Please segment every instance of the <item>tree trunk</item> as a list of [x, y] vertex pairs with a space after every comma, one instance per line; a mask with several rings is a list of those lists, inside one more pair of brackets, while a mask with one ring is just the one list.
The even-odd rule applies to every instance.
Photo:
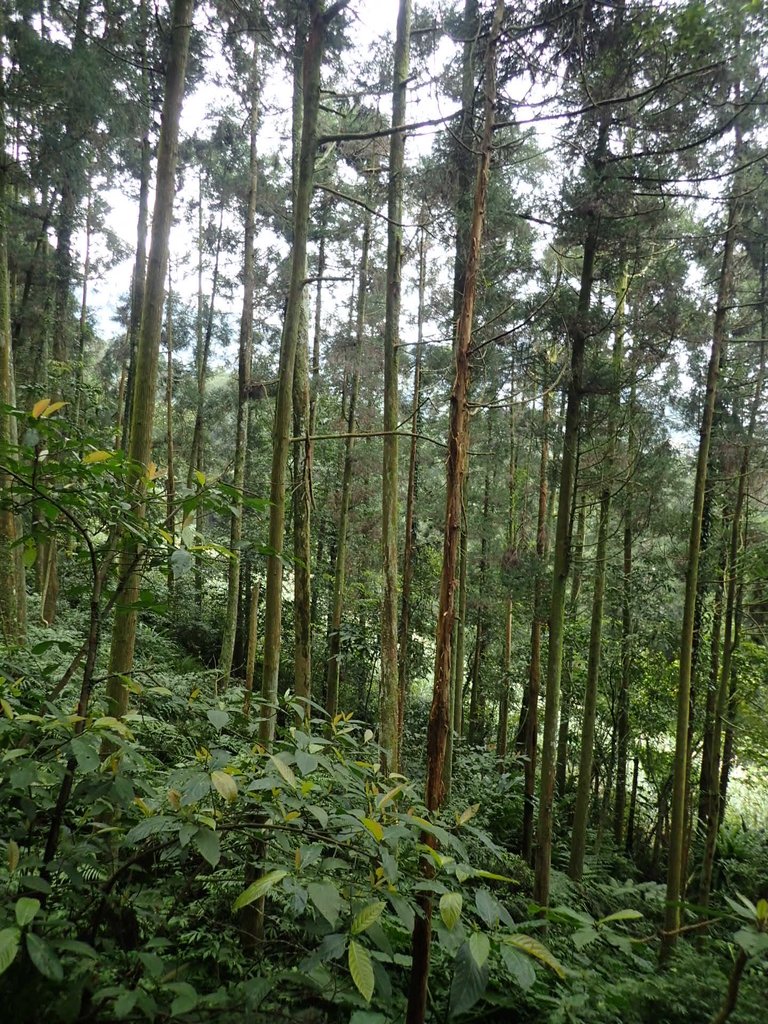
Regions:
[[348, 404], [347, 435], [345, 439], [345, 450], [340, 507], [336, 538], [337, 542], [333, 592], [332, 612], [329, 633], [326, 691], [326, 709], [332, 721], [338, 711], [338, 703], [340, 668], [340, 632], [343, 613], [347, 554], [347, 536], [353, 463], [355, 419], [359, 380], [359, 366], [364, 334], [368, 288], [368, 272], [371, 226], [371, 216], [367, 212], [365, 217], [359, 268], [359, 278], [352, 376]]
[[258, 180], [257, 141], [259, 99], [258, 42], [254, 35], [248, 95], [250, 104], [249, 117], [249, 173], [244, 230], [243, 271], [243, 301], [241, 313], [238, 358], [238, 398], [233, 475], [233, 485], [236, 491], [230, 525], [230, 559], [228, 567], [227, 602], [219, 663], [221, 683], [225, 686], [231, 675], [237, 630], [241, 567], [240, 544], [242, 540], [243, 515], [244, 511], [243, 494], [248, 438], [248, 387], [250, 383], [253, 345], [254, 255], [255, 218]]
[[612, 358], [613, 388], [607, 420], [608, 442], [603, 462], [597, 539], [586, 687], [582, 723], [579, 775], [575, 805], [568, 873], [573, 880], [580, 881], [583, 871], [589, 810], [589, 784], [592, 772], [597, 703], [600, 675], [603, 615], [614, 463], [615, 444], [620, 398], [621, 373], [623, 362], [625, 305], [629, 279], [624, 268], [620, 275], [617, 290], [614, 349]]
[[415, 552], [415, 508], [418, 474], [418, 442], [417, 435], [420, 423], [421, 377], [427, 246], [425, 229], [422, 223], [419, 238], [419, 268], [418, 285], [417, 340], [414, 365], [410, 452], [407, 490], [400, 621], [398, 630], [399, 640], [399, 694], [398, 735], [402, 740], [405, 710], [409, 688], [411, 612], [411, 592], [414, 572]]
[[723, 722], [729, 711], [729, 695], [733, 683], [734, 667], [733, 656], [738, 642], [737, 621], [737, 599], [740, 592], [744, 561], [739, 556], [744, 508], [747, 499], [751, 450], [761, 404], [765, 371], [765, 340], [761, 344], [760, 364], [756, 380], [747, 434], [742, 452], [735, 500], [730, 526], [729, 550], [726, 565], [726, 579], [725, 624], [720, 679], [715, 708], [709, 770], [710, 791], [706, 817], [707, 827], [699, 893], [699, 903], [706, 906], [709, 900], [713, 867], [721, 818], [719, 781], [721, 773], [720, 750]]
[[[511, 681], [513, 606], [511, 586], [505, 600], [504, 625], [504, 649], [496, 747], [497, 767], [500, 772], [504, 771], [508, 744], [509, 718], [509, 697]], [[510, 401], [509, 419], [508, 505], [507, 542], [507, 551], [510, 557], [514, 553], [516, 509], [516, 461], [517, 457], [514, 402]], [[512, 390], [514, 386], [514, 361], [510, 384]]]
[[[451, 655], [457, 562], [462, 516], [462, 481], [465, 475], [467, 454], [468, 414], [467, 405], [473, 316], [492, 149], [494, 111], [496, 103], [496, 57], [505, 7], [504, 0], [496, 0], [485, 60], [484, 87], [485, 92], [484, 123], [478, 164], [466, 275], [464, 282], [461, 314], [457, 327], [455, 351], [456, 371], [450, 399], [450, 420], [446, 474], [446, 506], [437, 627], [434, 688], [427, 733], [427, 766], [426, 807], [434, 813], [443, 800], [443, 772], [447, 738], [450, 727], [449, 714], [452, 659]], [[426, 892], [420, 899], [421, 911], [415, 920], [412, 942], [412, 964], [405, 1024], [423, 1024], [425, 1018], [431, 942], [432, 899]], [[422, 833], [422, 842], [434, 848], [435, 840], [431, 833]]]
[[257, 576], [251, 587], [248, 621], [246, 656], [244, 712], [246, 719], [250, 714], [251, 699], [253, 690], [255, 662], [258, 637], [258, 609], [260, 594], [260, 581]]
[[541, 642], [546, 613], [544, 586], [544, 576], [547, 547], [547, 525], [550, 395], [546, 379], [542, 397], [541, 434], [537, 520], [536, 547], [537, 569], [534, 583], [533, 610], [531, 629], [530, 656], [524, 734], [524, 795], [521, 851], [524, 859], [529, 863], [532, 857], [535, 790], [538, 744], [538, 711], [541, 669]]
[[[570, 713], [572, 697], [573, 659], [572, 646], [568, 656], [567, 669], [563, 689], [563, 697], [558, 731], [556, 781], [556, 791], [558, 798], [562, 799], [566, 791]], [[586, 532], [586, 503], [582, 500], [578, 507], [578, 513], [576, 517], [576, 538], [573, 551], [573, 566], [568, 614], [572, 626], [576, 623], [582, 579], [583, 560]]]
[[[399, 722], [398, 611], [398, 445], [399, 397], [398, 378], [401, 289], [403, 185], [405, 133], [396, 131], [390, 137], [387, 216], [388, 220], [386, 304], [384, 335], [384, 394], [382, 488], [383, 591], [381, 629], [380, 743], [382, 751], [382, 765], [388, 772], [399, 771]], [[399, 0], [394, 56], [392, 126], [396, 127], [405, 123], [411, 24], [411, 0]]]
[[[573, 496], [575, 487], [578, 441], [580, 428], [585, 348], [590, 332], [588, 324], [600, 230], [599, 217], [594, 209], [587, 213], [587, 220], [580, 287], [576, 314], [568, 329], [571, 346], [571, 360], [560, 475], [555, 541], [552, 592], [550, 601], [549, 634], [544, 731], [542, 746], [542, 760], [534, 898], [542, 905], [548, 905], [549, 897], [554, 811], [554, 789], [556, 765], [556, 749], [563, 648], [566, 591], [571, 557], [571, 539], [570, 532]], [[589, 162], [592, 172], [598, 176], [598, 191], [607, 144], [609, 121], [605, 118], [600, 123], [595, 151]]]
[[[130, 496], [133, 507], [141, 514], [143, 507], [146, 468], [150, 460], [160, 341], [164, 304], [164, 290], [168, 259], [168, 242], [172, 218], [178, 143], [178, 134], [194, 0], [174, 0], [171, 21], [172, 29], [158, 153], [154, 211], [141, 330], [137, 352], [135, 381], [128, 449], [129, 460], [140, 468]], [[128, 692], [120, 677], [132, 671], [136, 635], [137, 613], [135, 609], [140, 583], [140, 549], [133, 534], [126, 534], [123, 539], [120, 573], [125, 585], [115, 607], [110, 656], [107, 696], [111, 714], [121, 718], [127, 708]]]
[[279, 375], [274, 422], [270, 496], [269, 556], [267, 562], [264, 656], [262, 694], [265, 701], [259, 731], [261, 742], [270, 746], [275, 734], [281, 637], [286, 474], [291, 438], [293, 377], [300, 332], [306, 271], [306, 256], [309, 216], [313, 187], [320, 85], [320, 74], [327, 24], [347, 3], [339, 0], [324, 12], [319, 2], [313, 2], [310, 11], [311, 20], [302, 62], [303, 88], [303, 115], [299, 169], [293, 213], [293, 238], [290, 279], [281, 345]]
[[687, 565], [680, 657], [678, 700], [667, 889], [667, 909], [665, 915], [665, 931], [662, 941], [662, 956], [666, 956], [675, 944], [680, 924], [680, 901], [682, 890], [682, 871], [685, 840], [687, 776], [687, 745], [693, 648], [695, 608], [701, 540], [702, 518], [707, 481], [708, 460], [722, 351], [724, 347], [727, 312], [733, 285], [733, 256], [737, 219], [737, 201], [734, 193], [728, 203], [728, 218], [713, 328], [713, 338], [709, 364], [697, 459]]
[[146, 245], [148, 225], [151, 166], [149, 75], [146, 42], [148, 31], [147, 0], [140, 0], [140, 30], [138, 34], [137, 58], [142, 68], [142, 101], [147, 111], [147, 119], [141, 141], [141, 155], [139, 179], [139, 204], [136, 251], [131, 287], [131, 300], [128, 330], [127, 378], [121, 448], [127, 451], [129, 430], [131, 421], [134, 389], [137, 350], [141, 326], [141, 318], [144, 301], [146, 270]]
[[633, 648], [632, 579], [633, 549], [633, 485], [636, 455], [636, 442], [634, 424], [636, 397], [636, 368], [632, 359], [632, 375], [626, 425], [628, 435], [623, 514], [622, 608], [621, 659], [621, 679], [618, 708], [616, 794], [613, 829], [616, 846], [620, 847], [623, 839], [626, 799], [626, 777], [629, 746], [629, 719]]
[[[174, 443], [173, 420], [173, 295], [170, 260], [169, 259], [168, 274], [168, 286], [166, 324], [167, 365], [166, 372], [166, 427], [167, 449], [166, 525], [171, 538], [171, 547], [175, 549], [175, 534], [176, 528], [175, 495]], [[169, 607], [173, 607], [175, 594], [173, 566], [169, 558], [167, 581]]]
[[[22, 639], [24, 634], [24, 625], [21, 615], [23, 578], [19, 575], [14, 546], [19, 538], [18, 524], [13, 505], [13, 479], [5, 473], [0, 478], [0, 636], [6, 643]], [[8, 232], [7, 177], [4, 163], [0, 173], [0, 404], [15, 406], [15, 390], [13, 376], [13, 353], [11, 323], [11, 304], [8, 259]], [[0, 446], [6, 447], [7, 457], [11, 454], [14, 421], [11, 416], [0, 413]], [[0, 10], [0, 86], [3, 86], [4, 12]], [[5, 153], [5, 107], [0, 101], [0, 152]]]

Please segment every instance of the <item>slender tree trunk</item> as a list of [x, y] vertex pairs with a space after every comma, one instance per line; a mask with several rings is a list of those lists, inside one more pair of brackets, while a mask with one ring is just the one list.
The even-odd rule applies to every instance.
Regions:
[[398, 735], [402, 740], [405, 710], [409, 688], [411, 612], [411, 592], [414, 572], [415, 552], [415, 504], [417, 492], [418, 466], [418, 433], [420, 421], [421, 382], [427, 246], [425, 229], [422, 223], [419, 238], [419, 267], [417, 323], [417, 341], [414, 365], [413, 388], [413, 402], [411, 422], [411, 437], [406, 508], [401, 605], [399, 628], [399, 690]]
[[597, 539], [587, 674], [582, 724], [579, 777], [576, 796], [568, 873], [573, 880], [580, 881], [583, 872], [590, 799], [589, 787], [592, 771], [596, 717], [602, 647], [602, 630], [612, 492], [616, 431], [618, 427], [619, 398], [623, 360], [625, 305], [629, 278], [626, 270], [622, 270], [618, 283], [615, 322], [615, 336], [612, 366], [614, 381], [607, 424], [608, 443], [603, 462]]
[[310, 25], [302, 62], [303, 88], [303, 115], [300, 158], [293, 217], [293, 240], [290, 278], [280, 355], [280, 364], [274, 423], [270, 499], [269, 555], [267, 563], [264, 656], [262, 694], [265, 702], [259, 730], [261, 743], [271, 744], [275, 733], [282, 623], [283, 551], [284, 537], [286, 474], [290, 445], [292, 414], [293, 377], [300, 332], [306, 271], [306, 257], [309, 216], [313, 187], [322, 56], [328, 22], [346, 6], [345, 0], [338, 0], [325, 11], [317, 0], [313, 0], [310, 10]]
[[144, 301], [147, 255], [146, 250], [149, 210], [149, 196], [151, 173], [151, 156], [150, 130], [151, 116], [149, 90], [149, 78], [146, 42], [148, 31], [147, 0], [140, 0], [140, 29], [138, 36], [137, 59], [141, 66], [142, 102], [145, 107], [145, 124], [141, 142], [141, 156], [139, 178], [139, 204], [136, 251], [131, 287], [131, 300], [128, 331], [128, 365], [121, 447], [127, 451], [129, 430], [131, 421], [136, 365], [136, 356], [141, 327], [141, 318]]
[[248, 622], [246, 656], [244, 713], [246, 718], [249, 717], [254, 680], [255, 662], [258, 638], [258, 610], [260, 594], [260, 581], [257, 577], [251, 587]]
[[[6, 474], [0, 474], [0, 635], [5, 642], [22, 639], [24, 634], [24, 625], [21, 614], [23, 578], [19, 576], [14, 546], [19, 538], [17, 518], [13, 506], [13, 480]], [[5, 162], [0, 170], [0, 403], [9, 406], [15, 405], [15, 390], [13, 378], [13, 353], [11, 323], [11, 303], [8, 258], [8, 219], [6, 170]], [[9, 456], [13, 440], [13, 417], [0, 413], [0, 446], [6, 447]], [[0, 9], [0, 96], [4, 95], [3, 88], [3, 61], [5, 21], [4, 11]], [[5, 106], [0, 100], [0, 153], [5, 153]]]
[[255, 217], [258, 181], [257, 140], [259, 105], [258, 42], [254, 34], [248, 95], [250, 105], [249, 116], [249, 178], [244, 229], [243, 270], [243, 301], [241, 313], [238, 358], [238, 400], [236, 423], [233, 482], [236, 493], [230, 524], [230, 559], [228, 567], [227, 603], [219, 664], [220, 681], [225, 686], [231, 675], [237, 630], [241, 571], [240, 545], [242, 540], [244, 508], [243, 497], [248, 439], [248, 388], [250, 384], [253, 346], [254, 258]]
[[89, 177], [85, 229], [85, 252], [84, 256], [80, 311], [78, 327], [76, 363], [75, 368], [75, 421], [79, 426], [82, 420], [83, 406], [84, 361], [87, 330], [87, 306], [88, 290], [91, 262], [92, 220], [93, 204], [92, 187]]
[[523, 859], [531, 861], [533, 844], [534, 807], [538, 744], [538, 711], [541, 669], [541, 649], [542, 631], [546, 616], [544, 584], [544, 576], [547, 547], [547, 526], [550, 396], [546, 380], [542, 400], [541, 431], [536, 546], [537, 569], [534, 587], [527, 703], [524, 736], [524, 750], [526, 757], [524, 771], [524, 798], [521, 848]]
[[[166, 345], [167, 349], [166, 392], [167, 479], [166, 496], [166, 526], [171, 538], [171, 547], [175, 548], [176, 523], [175, 502], [174, 434], [173, 429], [173, 294], [170, 259], [168, 269], [168, 287], [166, 321]], [[175, 597], [173, 567], [169, 558], [168, 567], [168, 602], [172, 609]]]
[[[129, 460], [143, 469], [132, 487], [131, 502], [140, 515], [143, 508], [146, 469], [151, 457], [152, 431], [168, 257], [168, 242], [172, 218], [179, 127], [194, 0], [174, 0], [171, 18], [171, 37], [158, 154], [154, 210], [141, 331], [137, 351], [135, 383], [128, 447]], [[125, 534], [119, 572], [125, 584], [116, 605], [111, 645], [107, 694], [111, 714], [121, 718], [127, 708], [128, 692], [120, 677], [132, 671], [136, 635], [137, 615], [135, 608], [140, 584], [140, 550], [133, 534]]]
[[734, 671], [733, 656], [738, 642], [737, 621], [737, 600], [741, 585], [743, 561], [739, 559], [739, 552], [744, 508], [748, 493], [750, 455], [762, 399], [765, 370], [765, 340], [761, 344], [761, 356], [751, 408], [748, 430], [741, 456], [736, 495], [730, 527], [729, 551], [726, 566], [726, 580], [725, 625], [720, 679], [714, 715], [711, 758], [708, 774], [711, 788], [707, 810], [707, 832], [701, 872], [699, 903], [706, 906], [709, 900], [718, 833], [721, 821], [719, 780], [721, 772], [720, 751], [723, 722], [729, 710], [729, 697]]
[[701, 540], [702, 518], [707, 481], [708, 460], [722, 351], [724, 346], [727, 314], [733, 287], [733, 257], [737, 219], [737, 200], [734, 192], [728, 204], [728, 218], [713, 328], [713, 339], [708, 371], [697, 459], [687, 565], [681, 641], [676, 736], [667, 889], [667, 908], [665, 916], [665, 932], [662, 942], [662, 956], [666, 956], [675, 944], [680, 925], [680, 900], [682, 892], [682, 871], [685, 842], [687, 776], [687, 744], [692, 666], [695, 608]]
[[[399, 770], [399, 677], [397, 631], [398, 627], [398, 450], [399, 393], [398, 379], [401, 290], [403, 186], [405, 133], [397, 131], [390, 136], [388, 189], [388, 231], [386, 303], [384, 335], [384, 394], [382, 488], [383, 589], [381, 631], [380, 741], [383, 767], [390, 772]], [[392, 126], [405, 124], [411, 24], [411, 0], [399, 0], [394, 56]]]
[[359, 367], [365, 328], [367, 294], [369, 286], [368, 273], [371, 227], [371, 216], [366, 212], [359, 267], [359, 279], [352, 375], [348, 404], [347, 435], [345, 439], [345, 449], [339, 517], [336, 536], [337, 540], [332, 609], [329, 637], [326, 689], [326, 709], [330, 718], [334, 718], [338, 711], [338, 704], [340, 669], [340, 633], [343, 614], [347, 555], [347, 537], [353, 465], [355, 418], [359, 383]]
[[[556, 780], [556, 791], [559, 799], [565, 795], [567, 776], [569, 731], [573, 681], [573, 653], [572, 645], [569, 651], [563, 690], [563, 697], [558, 732]], [[582, 500], [577, 509], [575, 542], [573, 552], [573, 566], [568, 614], [572, 629], [577, 619], [582, 580], [583, 556], [586, 534], [586, 514], [585, 501]]]
[[[507, 752], [509, 724], [509, 699], [511, 680], [513, 609], [512, 591], [511, 586], [505, 600], [504, 625], [504, 649], [499, 706], [499, 715], [496, 747], [497, 767], [500, 772], [504, 770]], [[516, 462], [517, 456], [515, 412], [514, 402], [511, 400], [509, 418], [508, 508], [507, 541], [507, 551], [510, 557], [514, 554], [516, 510]]]
[[[534, 897], [542, 905], [548, 905], [549, 897], [554, 811], [554, 789], [556, 765], [556, 748], [562, 666], [566, 592], [571, 556], [570, 525], [576, 474], [578, 439], [580, 430], [585, 348], [589, 335], [589, 319], [600, 230], [600, 220], [596, 210], [588, 213], [577, 311], [568, 331], [571, 344], [571, 364], [568, 388], [555, 539], [553, 578], [550, 606], [545, 715], [543, 741]], [[607, 145], [609, 122], [603, 119], [600, 123], [595, 151], [589, 162], [598, 179], [598, 190]]]
[[[457, 327], [455, 351], [456, 371], [450, 399], [450, 420], [446, 474], [446, 507], [437, 630], [434, 687], [427, 734], [427, 765], [426, 804], [430, 811], [438, 810], [443, 798], [443, 773], [447, 738], [450, 728], [449, 714], [452, 659], [451, 652], [454, 618], [456, 575], [462, 515], [462, 481], [466, 472], [468, 420], [467, 405], [474, 306], [492, 148], [494, 111], [496, 103], [496, 59], [505, 6], [504, 0], [496, 0], [485, 60], [484, 85], [485, 94], [483, 130], [478, 163], [466, 274], [464, 282], [461, 314]], [[425, 1018], [430, 957], [432, 900], [426, 892], [420, 899], [421, 912], [415, 919], [412, 943], [412, 964], [405, 1024], [423, 1024]], [[433, 847], [436, 841], [431, 833], [422, 833], [422, 842]]]
[[633, 486], [636, 456], [636, 442], [634, 424], [636, 397], [636, 370], [632, 359], [632, 376], [627, 414], [627, 462], [624, 491], [623, 522], [622, 605], [621, 664], [621, 680], [618, 707], [616, 796], [613, 828], [615, 843], [619, 848], [623, 838], [626, 803], [626, 780], [630, 724], [629, 719], [633, 653], [633, 633], [634, 629], [632, 604], [633, 530]]

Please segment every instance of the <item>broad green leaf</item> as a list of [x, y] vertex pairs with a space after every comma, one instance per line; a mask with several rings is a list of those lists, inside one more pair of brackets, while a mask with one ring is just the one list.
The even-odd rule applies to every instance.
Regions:
[[768, 933], [758, 931], [754, 928], [745, 927], [738, 930], [734, 935], [734, 940], [748, 956], [758, 956], [768, 951]]
[[600, 919], [597, 922], [598, 926], [614, 922], [631, 921], [643, 919], [644, 915], [640, 912], [632, 909], [623, 909]]
[[7, 863], [9, 872], [11, 875], [15, 871], [20, 859], [20, 849], [18, 843], [12, 839], [7, 842]]
[[137, 989], [127, 990], [122, 992], [115, 1001], [113, 1009], [114, 1014], [117, 1019], [123, 1019], [131, 1014], [136, 1004], [139, 993]]
[[211, 782], [218, 793], [229, 803], [233, 802], [237, 798], [238, 790], [237, 784], [234, 778], [226, 772], [221, 770], [216, 770], [211, 773]]
[[93, 721], [93, 727], [97, 729], [108, 729], [116, 733], [120, 736], [127, 739], [133, 739], [133, 734], [126, 724], [122, 721], [112, 716], [103, 716]]
[[21, 934], [20, 929], [13, 927], [8, 927], [0, 930], [0, 976], [4, 973], [13, 962], [18, 951]]
[[175, 549], [169, 561], [174, 579], [178, 579], [185, 575], [192, 567], [194, 563], [194, 557], [185, 547]]
[[441, 917], [445, 925], [449, 929], [453, 929], [459, 920], [461, 915], [463, 901], [461, 893], [450, 892], [442, 895], [439, 902], [439, 908]]
[[475, 894], [475, 902], [478, 913], [486, 925], [490, 928], [494, 928], [499, 923], [500, 917], [500, 910], [497, 902], [487, 889], [478, 889]]
[[199, 1000], [198, 993], [192, 985], [186, 982], [176, 982], [166, 985], [167, 989], [176, 994], [171, 1006], [171, 1016], [179, 1016], [192, 1010], [196, 1007]]
[[355, 940], [351, 940], [348, 951], [348, 964], [353, 982], [365, 1000], [370, 1003], [374, 990], [374, 976], [373, 967], [370, 955], [367, 949]]
[[554, 971], [561, 979], [565, 979], [565, 972], [561, 964], [543, 944], [533, 937], [519, 933], [512, 933], [503, 936], [502, 941], [524, 952], [530, 956], [539, 960]]
[[511, 975], [525, 992], [532, 987], [536, 979], [536, 973], [530, 958], [508, 944], [501, 944], [500, 953], [505, 964]]
[[192, 841], [200, 853], [211, 866], [215, 868], [218, 864], [221, 857], [219, 833], [209, 828], [203, 826], [198, 829]]
[[233, 911], [237, 911], [259, 899], [263, 896], [278, 883], [287, 876], [288, 872], [281, 869], [277, 869], [269, 872], [251, 884], [234, 902], [232, 907]]
[[571, 939], [576, 949], [580, 950], [591, 943], [595, 941], [599, 938], [599, 934], [591, 925], [577, 930], [572, 934]]
[[40, 909], [41, 905], [40, 901], [36, 898], [22, 897], [17, 900], [15, 907], [15, 915], [18, 926], [22, 928], [30, 924]]
[[310, 899], [314, 905], [331, 926], [335, 926], [342, 908], [342, 899], [337, 887], [332, 883], [327, 881], [318, 883], [310, 883], [307, 887]]
[[361, 818], [362, 823], [371, 834], [375, 838], [377, 842], [381, 842], [384, 834], [383, 829], [380, 823], [368, 817]]
[[466, 1012], [474, 1006], [484, 993], [488, 982], [488, 967], [487, 962], [479, 968], [470, 951], [468, 943], [463, 943], [456, 956], [454, 972], [451, 985], [449, 1001], [449, 1018], [454, 1018]]
[[270, 760], [285, 782], [294, 789], [298, 786], [295, 774], [287, 763], [278, 755], [271, 755]]
[[106, 461], [111, 457], [112, 453], [104, 450], [96, 450], [88, 453], [83, 457], [82, 462], [85, 465], [98, 463]]
[[206, 716], [215, 729], [220, 732], [230, 723], [230, 716], [228, 712], [222, 709], [210, 709], [206, 712]]
[[365, 931], [378, 920], [382, 913], [385, 906], [384, 901], [378, 900], [365, 906], [358, 912], [353, 920], [351, 927], [351, 933], [354, 935], [360, 934]]
[[746, 907], [739, 904], [735, 901], [727, 896], [725, 896], [725, 900], [731, 908], [737, 915], [750, 922], [754, 921], [757, 912], [755, 906], [751, 910]]
[[13, 720], [14, 716], [14, 712], [12, 707], [8, 701], [3, 698], [0, 698], [0, 708], [7, 719]]
[[202, 487], [204, 487], [206, 483], [206, 474], [199, 470], [195, 470], [194, 476], [198, 484]]
[[374, 1011], [356, 1010], [352, 1015], [348, 1024], [387, 1024], [387, 1019], [385, 1015]]
[[30, 959], [39, 972], [45, 977], [56, 982], [63, 980], [63, 967], [57, 955], [47, 941], [33, 932], [28, 932], [26, 936], [26, 946]]
[[756, 916], [758, 921], [762, 923], [768, 921], [768, 899], [763, 898], [758, 900], [756, 907]]
[[490, 941], [485, 933], [475, 932], [470, 937], [468, 943], [470, 953], [476, 964], [479, 969], [483, 967], [487, 960], [490, 952]]

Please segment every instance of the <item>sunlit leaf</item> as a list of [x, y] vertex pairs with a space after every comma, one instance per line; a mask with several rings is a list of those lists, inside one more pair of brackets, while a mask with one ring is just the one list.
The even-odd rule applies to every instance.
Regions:
[[383, 829], [380, 823], [368, 817], [361, 818], [362, 823], [371, 834], [375, 838], [377, 842], [381, 842], [384, 835]]
[[466, 808], [461, 814], [456, 816], [457, 825], [461, 826], [465, 824], [477, 814], [480, 808], [480, 804], [476, 803]]
[[67, 405], [68, 403], [64, 401], [50, 402], [40, 414], [40, 418], [48, 418]]
[[439, 904], [440, 915], [444, 923], [448, 929], [453, 929], [459, 920], [461, 915], [463, 900], [461, 894], [456, 892], [450, 892], [442, 895]]
[[351, 933], [354, 935], [363, 933], [377, 921], [381, 915], [385, 906], [383, 901], [378, 900], [367, 905], [358, 912], [353, 920], [351, 927]]
[[528, 955], [540, 961], [553, 970], [561, 979], [565, 979], [565, 972], [562, 966], [549, 950], [538, 940], [530, 936], [519, 933], [513, 933], [502, 936], [502, 941], [522, 951]]
[[478, 968], [482, 968], [487, 961], [490, 951], [490, 941], [485, 933], [475, 932], [470, 936], [468, 944], [470, 953]]
[[216, 770], [211, 773], [211, 782], [218, 793], [229, 803], [233, 802], [237, 798], [238, 790], [237, 784], [234, 778], [226, 772], [221, 770]]
[[52, 400], [49, 398], [44, 398], [37, 401], [33, 407], [31, 413], [32, 419], [39, 419], [43, 413], [50, 405]]
[[631, 921], [643, 919], [644, 915], [639, 911], [631, 909], [623, 909], [602, 918], [597, 921], [598, 926], [614, 922]]
[[0, 930], [0, 975], [4, 973], [13, 962], [18, 951], [21, 933], [19, 929], [14, 927], [10, 927]]
[[233, 911], [237, 911], [259, 899], [272, 889], [278, 883], [287, 876], [288, 872], [281, 869], [276, 869], [267, 873], [252, 883], [234, 902], [232, 907]]
[[85, 465], [103, 462], [109, 459], [113, 453], [103, 450], [96, 450], [88, 453], [83, 457], [82, 462]]
[[20, 857], [20, 849], [18, 843], [12, 839], [7, 842], [7, 862], [9, 873], [12, 874], [16, 869], [19, 863]]
[[17, 924], [22, 928], [30, 924], [40, 909], [41, 905], [40, 901], [36, 898], [22, 897], [17, 900], [15, 907], [15, 915]]
[[370, 955], [367, 949], [355, 940], [351, 940], [348, 951], [348, 964], [353, 982], [364, 999], [369, 1003], [373, 995], [375, 985], [373, 967]]

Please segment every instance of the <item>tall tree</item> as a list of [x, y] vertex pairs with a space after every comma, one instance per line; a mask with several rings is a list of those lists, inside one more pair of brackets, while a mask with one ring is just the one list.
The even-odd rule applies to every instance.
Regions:
[[[400, 409], [398, 380], [402, 250], [403, 188], [405, 133], [394, 129], [390, 139], [387, 216], [388, 220], [386, 305], [384, 335], [384, 394], [382, 490], [383, 591], [381, 633], [380, 742], [384, 766], [390, 771], [397, 771], [399, 766], [399, 727], [398, 614], [398, 440], [397, 433]], [[411, 23], [411, 0], [399, 0], [394, 55], [392, 99], [392, 128], [398, 129], [405, 124]]]
[[291, 435], [293, 399], [293, 379], [303, 311], [309, 214], [313, 188], [322, 59], [328, 25], [348, 4], [349, 0], [337, 0], [326, 9], [320, 0], [310, 0], [310, 23], [302, 60], [303, 112], [299, 168], [293, 212], [293, 236], [290, 277], [280, 350], [280, 361], [273, 432], [272, 464], [270, 482], [270, 518], [265, 607], [265, 627], [262, 695], [265, 703], [260, 723], [260, 737], [263, 743], [271, 744], [275, 733], [282, 624], [283, 553], [285, 516], [286, 474]]
[[[127, 456], [136, 468], [132, 487], [131, 502], [140, 512], [143, 506], [147, 468], [150, 461], [159, 354], [164, 306], [164, 292], [168, 261], [168, 246], [173, 210], [179, 127], [184, 91], [185, 75], [195, 0], [174, 0], [171, 16], [171, 36], [158, 152], [154, 207], [141, 330], [136, 355], [136, 370]], [[124, 585], [116, 605], [110, 653], [107, 695], [112, 715], [120, 718], [127, 708], [128, 692], [121, 677], [132, 672], [136, 637], [137, 617], [136, 605], [140, 584], [140, 549], [134, 534], [128, 534], [123, 538], [120, 572]]]

